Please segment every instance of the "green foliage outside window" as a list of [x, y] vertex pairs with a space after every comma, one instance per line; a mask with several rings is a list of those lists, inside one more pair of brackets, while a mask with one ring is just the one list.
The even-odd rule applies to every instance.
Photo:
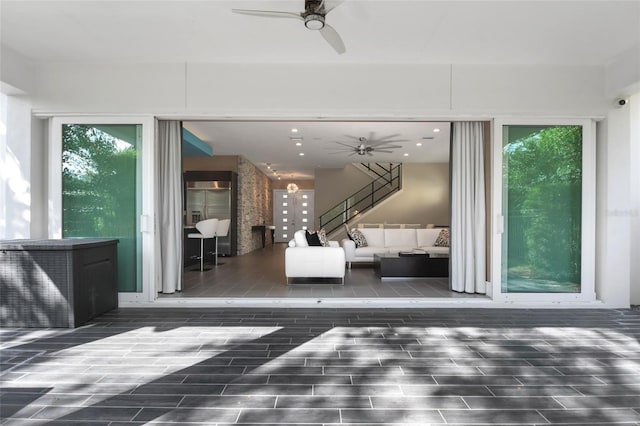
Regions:
[[[509, 129], [513, 136], [504, 147], [504, 175], [507, 180], [508, 211], [507, 215], [508, 227], [508, 278], [511, 282], [509, 291], [562, 292], [579, 292], [581, 261], [581, 231], [582, 131], [581, 126], [571, 126], [524, 128], [514, 126]], [[533, 288], [523, 284], [524, 280], [535, 281]]]
[[137, 283], [136, 213], [137, 209], [136, 172], [137, 154], [135, 136], [135, 125], [129, 126], [134, 130], [132, 139], [113, 136], [110, 132], [116, 133], [123, 126], [115, 126], [71, 125], [63, 125], [63, 136], [62, 171], [63, 237], [85, 237], [118, 238], [119, 287], [121, 291], [136, 291]]

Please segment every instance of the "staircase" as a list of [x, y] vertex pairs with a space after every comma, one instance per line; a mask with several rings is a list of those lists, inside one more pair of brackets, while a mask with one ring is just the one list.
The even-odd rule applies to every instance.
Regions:
[[325, 229], [326, 233], [330, 234], [357, 216], [371, 209], [394, 193], [398, 192], [401, 188], [402, 164], [384, 163], [361, 163], [356, 166], [376, 178], [372, 182], [368, 184], [336, 205], [320, 216], [320, 227]]

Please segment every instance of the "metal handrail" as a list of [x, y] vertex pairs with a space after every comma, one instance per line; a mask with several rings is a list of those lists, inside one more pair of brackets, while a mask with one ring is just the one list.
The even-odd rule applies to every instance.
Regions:
[[336, 205], [331, 208], [320, 216], [320, 226], [325, 229], [328, 234], [334, 231], [358, 215], [374, 207], [393, 193], [401, 190], [401, 164], [393, 165], [390, 162], [388, 173], [377, 178]]
[[[379, 178], [383, 178], [387, 179], [386, 176], [390, 175], [393, 169], [394, 165], [393, 163], [384, 163], [389, 165], [387, 166], [380, 163], [358, 163], [363, 167], [373, 174], [379, 177]], [[377, 170], [373, 167], [376, 166]], [[378, 171], [382, 169], [382, 172]]]

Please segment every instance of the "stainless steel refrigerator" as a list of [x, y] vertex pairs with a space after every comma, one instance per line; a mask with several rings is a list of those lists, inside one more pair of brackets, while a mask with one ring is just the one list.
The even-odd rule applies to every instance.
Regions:
[[[228, 235], [218, 239], [218, 254], [224, 256], [235, 256], [236, 227], [235, 206], [235, 180], [232, 175], [227, 176], [212, 172], [185, 172], [185, 227], [189, 229], [201, 220], [214, 218], [232, 220]], [[185, 251], [192, 251], [185, 247]]]

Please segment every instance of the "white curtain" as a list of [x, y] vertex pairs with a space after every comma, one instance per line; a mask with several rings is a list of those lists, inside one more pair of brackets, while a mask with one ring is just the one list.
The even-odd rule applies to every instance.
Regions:
[[451, 163], [452, 170], [451, 177], [451, 202], [452, 216], [450, 242], [451, 260], [451, 286], [454, 291], [470, 293], [486, 293], [486, 244], [484, 157], [484, 124], [480, 122], [454, 122], [452, 132]]
[[157, 292], [173, 293], [182, 289], [182, 241], [183, 235], [182, 198], [181, 134], [182, 130], [180, 121], [166, 121], [158, 120], [156, 128], [156, 179], [158, 191], [156, 198], [156, 245], [155, 249], [156, 257], [156, 268], [155, 275]]

